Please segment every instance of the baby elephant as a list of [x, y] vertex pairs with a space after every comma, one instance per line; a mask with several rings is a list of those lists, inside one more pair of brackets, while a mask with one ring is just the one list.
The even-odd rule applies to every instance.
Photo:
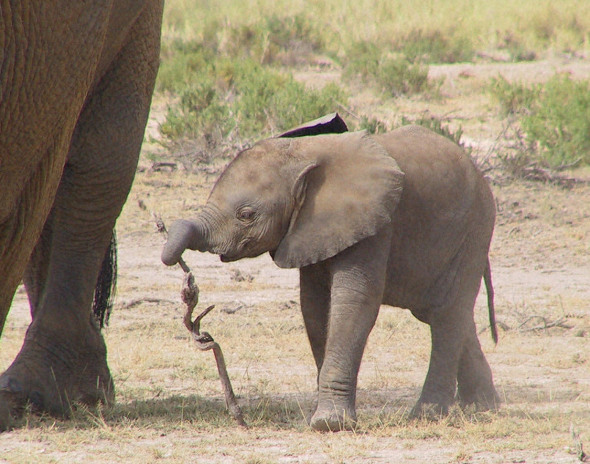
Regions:
[[484, 275], [488, 292], [492, 333], [496, 340], [488, 254], [495, 218], [495, 204], [488, 184], [461, 147], [421, 126], [407, 126], [382, 135], [353, 132], [317, 135], [319, 126], [289, 132], [282, 137], [265, 140], [238, 154], [218, 179], [204, 208], [193, 221], [177, 220], [171, 227], [161, 258], [166, 265], [176, 264], [186, 248], [218, 254], [224, 263], [269, 252], [278, 267], [300, 269], [301, 310], [318, 371], [318, 404], [310, 422], [313, 429], [334, 431], [353, 427], [356, 422], [355, 401], [358, 372], [365, 345], [382, 304], [409, 309], [416, 318], [430, 325], [432, 346], [429, 370], [413, 415], [434, 411], [444, 414], [456, 399], [462, 404], [477, 403], [479, 407], [494, 408], [499, 402], [489, 367], [478, 340], [472, 311]]

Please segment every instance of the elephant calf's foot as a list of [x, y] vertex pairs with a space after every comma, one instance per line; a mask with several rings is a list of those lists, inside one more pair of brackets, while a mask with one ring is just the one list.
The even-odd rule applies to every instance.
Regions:
[[436, 421], [449, 414], [449, 404], [443, 404], [418, 401], [416, 405], [413, 408], [410, 413], [410, 418], [415, 419], [419, 419], [431, 421]]
[[462, 408], [474, 406], [477, 411], [485, 411], [489, 410], [494, 411], [498, 409], [501, 402], [500, 398], [493, 386], [483, 389], [478, 389], [477, 391], [473, 391], [459, 388], [457, 396], [457, 399]]
[[356, 426], [357, 422], [355, 410], [347, 407], [339, 407], [334, 404], [324, 406], [318, 406], [310, 421], [311, 428], [317, 431], [327, 432], [329, 431], [334, 432], [346, 430], [353, 430]]
[[0, 377], [0, 431], [10, 428], [23, 411], [27, 404], [31, 404], [34, 411], [45, 412], [58, 416], [67, 416], [75, 403], [94, 405], [99, 402], [110, 403], [114, 398], [114, 388], [106, 360], [106, 349], [101, 336], [97, 329], [91, 327], [88, 332], [71, 338], [62, 336], [51, 335], [46, 331], [37, 331], [32, 327], [28, 331], [23, 347], [11, 366]]
[[411, 418], [431, 420], [438, 420], [442, 417], [448, 415], [450, 407], [455, 403], [455, 392], [454, 388], [442, 388], [436, 389], [428, 388], [424, 388], [419, 399], [410, 414]]

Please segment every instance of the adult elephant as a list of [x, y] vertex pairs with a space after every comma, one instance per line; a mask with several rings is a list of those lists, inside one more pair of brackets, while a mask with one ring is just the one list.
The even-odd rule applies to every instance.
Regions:
[[158, 64], [163, 0], [96, 0], [92, 1], [46, 0], [42, 1], [0, 0], [0, 230], [0, 332], [3, 328], [17, 285], [24, 278], [33, 317], [20, 352], [12, 364], [0, 377], [0, 430], [8, 427], [12, 416], [28, 401], [41, 410], [59, 414], [67, 412], [72, 402], [110, 401], [113, 397], [113, 386], [106, 359], [106, 348], [91, 309], [97, 281], [112, 235], [114, 226], [132, 184], [149, 110]]

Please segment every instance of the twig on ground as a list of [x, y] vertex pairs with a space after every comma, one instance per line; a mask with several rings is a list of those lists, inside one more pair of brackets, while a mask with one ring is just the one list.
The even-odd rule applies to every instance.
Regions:
[[150, 170], [154, 172], [159, 172], [168, 169], [171, 171], [178, 169], [178, 166], [176, 162], [154, 162], [151, 167]]
[[143, 303], [154, 303], [158, 304], [163, 303], [174, 303], [170, 300], [155, 298], [147, 297], [145, 298], [140, 298], [134, 299], [128, 302], [121, 305], [123, 309], [129, 309], [139, 305]]
[[[534, 315], [528, 318], [518, 326], [518, 330], [523, 332], [532, 331], [536, 331], [545, 330], [550, 328], [557, 327], [568, 329], [571, 329], [573, 326], [566, 324], [567, 318], [562, 317], [554, 321], [550, 321], [546, 318], [542, 316]], [[531, 327], [524, 327], [528, 322], [536, 319], [542, 321], [542, 325]]]
[[[527, 318], [516, 327], [516, 330], [523, 332], [535, 332], [552, 328], [557, 328], [570, 329], [574, 327], [566, 323], [568, 318], [562, 317], [556, 320], [551, 321], [542, 316], [536, 315], [532, 315]], [[502, 321], [497, 321], [498, 327], [505, 331], [510, 331], [514, 329]], [[529, 322], [534, 320], [540, 320], [542, 324], [531, 327], [525, 327]], [[486, 325], [479, 330], [478, 334], [482, 334], [490, 328], [490, 326]]]
[[[511, 329], [512, 328], [502, 321], [496, 320], [496, 325], [502, 329], [504, 331], [510, 331]], [[479, 335], [490, 329], [490, 325], [489, 324], [484, 326], [479, 330], [478, 335]]]

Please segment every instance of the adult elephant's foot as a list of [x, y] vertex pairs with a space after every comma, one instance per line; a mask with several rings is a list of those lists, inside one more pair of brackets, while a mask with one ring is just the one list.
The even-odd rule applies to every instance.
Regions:
[[67, 416], [76, 402], [94, 405], [99, 402], [111, 403], [114, 397], [114, 388], [106, 360], [106, 347], [99, 331], [89, 320], [85, 327], [67, 330], [64, 326], [47, 330], [34, 322], [29, 328], [21, 351], [11, 365], [0, 377], [0, 431], [10, 428], [29, 402], [32, 406], [34, 411], [45, 412], [58, 416]]
[[311, 419], [310, 424], [311, 428], [317, 431], [328, 432], [334, 432], [346, 430], [353, 430], [356, 426], [357, 422], [355, 408], [348, 405], [340, 405], [334, 402], [324, 402], [324, 404], [319, 404]]

